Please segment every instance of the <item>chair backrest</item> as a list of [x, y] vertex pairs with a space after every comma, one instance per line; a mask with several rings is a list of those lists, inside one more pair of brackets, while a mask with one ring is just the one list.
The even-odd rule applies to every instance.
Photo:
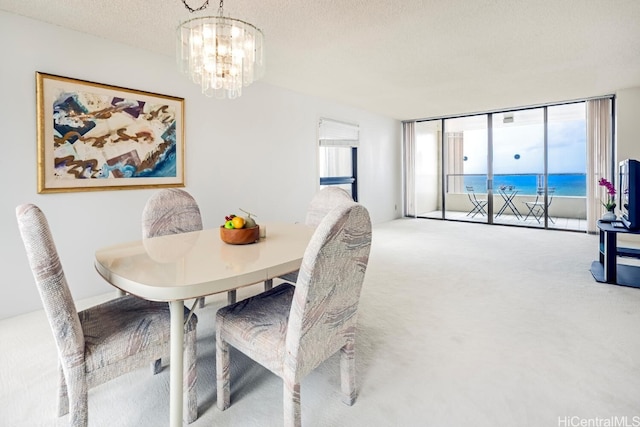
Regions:
[[555, 191], [555, 189], [554, 187], [550, 187], [547, 189], [548, 199], [547, 206], [551, 205]]
[[299, 274], [292, 303], [287, 331], [285, 365], [297, 378], [301, 378], [345, 345], [347, 338], [354, 338], [359, 299], [368, 262], [372, 236], [371, 222], [367, 209], [358, 203], [352, 201], [341, 204], [329, 212], [318, 226], [305, 252]]
[[475, 194], [473, 186], [466, 186], [468, 197], [474, 204], [478, 202], [477, 198]]
[[84, 362], [84, 349], [85, 345], [83, 332], [75, 304], [71, 295], [45, 215], [38, 207], [32, 204], [22, 204], [15, 209], [19, 228], [26, 251], [29, 263], [54, 337], [61, 363], [66, 364], [79, 364]]
[[345, 190], [339, 187], [333, 186], [328, 186], [317, 192], [312, 199], [308, 207], [305, 222], [306, 225], [313, 226], [317, 226], [327, 214], [330, 211], [338, 205], [345, 202], [353, 201], [351, 195]]
[[[547, 206], [551, 205], [553, 198], [555, 190], [555, 187], [548, 187], [547, 190]], [[544, 199], [545, 189], [544, 187], [538, 187], [536, 193], [536, 201], [537, 203], [539, 199]]]
[[202, 230], [203, 226], [199, 207], [196, 201], [189, 193], [184, 190], [175, 188], [161, 190], [152, 195], [147, 202], [143, 210], [142, 217], [142, 230], [143, 238], [148, 238], [172, 234], [176, 234]]

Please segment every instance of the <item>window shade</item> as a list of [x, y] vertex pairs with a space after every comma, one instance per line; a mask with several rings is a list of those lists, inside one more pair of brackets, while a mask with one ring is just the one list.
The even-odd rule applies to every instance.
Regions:
[[356, 147], [359, 145], [359, 127], [357, 124], [353, 124], [330, 119], [322, 118], [319, 124], [319, 142], [320, 146], [333, 146]]

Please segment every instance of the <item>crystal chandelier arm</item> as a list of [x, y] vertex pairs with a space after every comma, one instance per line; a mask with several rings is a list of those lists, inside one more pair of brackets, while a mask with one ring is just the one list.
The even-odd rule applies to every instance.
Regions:
[[[201, 11], [207, 8], [209, 3], [209, 0], [205, 0], [205, 2], [199, 7], [195, 9], [191, 7], [187, 4], [186, 0], [182, 0], [182, 2], [187, 10], [192, 13], [194, 12]], [[222, 7], [222, 2], [221, 0], [221, 6], [219, 7]]]

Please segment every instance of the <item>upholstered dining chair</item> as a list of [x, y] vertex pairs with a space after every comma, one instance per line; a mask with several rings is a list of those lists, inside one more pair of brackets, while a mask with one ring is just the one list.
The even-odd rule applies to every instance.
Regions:
[[[173, 234], [177, 234], [202, 230], [203, 228], [200, 210], [198, 204], [191, 194], [184, 190], [176, 188], [170, 188], [168, 189], [163, 189], [153, 194], [148, 200], [143, 210], [142, 217], [142, 233], [143, 239]], [[200, 297], [198, 303], [200, 308], [205, 307], [205, 297]], [[230, 291], [234, 293], [233, 298], [229, 297], [230, 302], [235, 302], [235, 291]]]
[[[313, 227], [317, 227], [327, 213], [340, 204], [346, 202], [353, 201], [353, 199], [347, 191], [339, 187], [333, 186], [328, 186], [317, 192], [311, 200], [308, 207], [305, 220], [305, 224]], [[279, 277], [279, 279], [289, 282], [296, 283], [298, 275], [298, 271], [294, 271]], [[265, 290], [270, 289], [272, 282], [265, 283]]]
[[229, 345], [233, 346], [283, 379], [284, 426], [301, 426], [300, 382], [310, 372], [335, 353], [340, 352], [341, 387], [345, 404], [352, 405], [356, 398], [355, 375], [355, 341], [358, 304], [368, 262], [372, 232], [368, 211], [361, 205], [352, 201], [340, 205], [329, 212], [318, 226], [305, 252], [296, 285], [285, 283], [270, 290], [218, 310], [216, 316], [216, 349], [217, 405], [222, 411], [230, 406], [230, 366]]
[[[29, 261], [57, 347], [59, 371], [58, 396], [58, 417], [70, 413], [70, 426], [88, 426], [88, 389], [152, 362], [152, 369], [156, 360], [170, 355], [170, 313], [168, 304], [148, 301], [132, 296], [126, 295], [78, 312], [68, 286], [46, 217], [38, 207], [32, 204], [25, 204], [17, 207], [16, 212], [19, 228]], [[196, 332], [197, 318], [194, 314], [189, 318], [185, 309], [185, 361], [184, 381], [185, 405], [184, 409], [185, 421], [191, 424], [197, 417], [196, 374]]]

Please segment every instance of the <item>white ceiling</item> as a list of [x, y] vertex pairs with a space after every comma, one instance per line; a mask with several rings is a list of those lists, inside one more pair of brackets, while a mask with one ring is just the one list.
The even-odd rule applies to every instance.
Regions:
[[[330, 99], [403, 120], [493, 110], [612, 94], [621, 89], [640, 86], [640, 0], [281, 0], [226, 0], [224, 14], [253, 23], [265, 33], [267, 60], [265, 82], [298, 92]], [[192, 17], [216, 14], [219, 3], [214, 0], [204, 12], [190, 14], [179, 0], [0, 0], [0, 9], [169, 56], [175, 55], [174, 32], [180, 21]], [[193, 9], [201, 5], [203, 0], [186, 0]], [[6, 34], [3, 43], [11, 42]]]

